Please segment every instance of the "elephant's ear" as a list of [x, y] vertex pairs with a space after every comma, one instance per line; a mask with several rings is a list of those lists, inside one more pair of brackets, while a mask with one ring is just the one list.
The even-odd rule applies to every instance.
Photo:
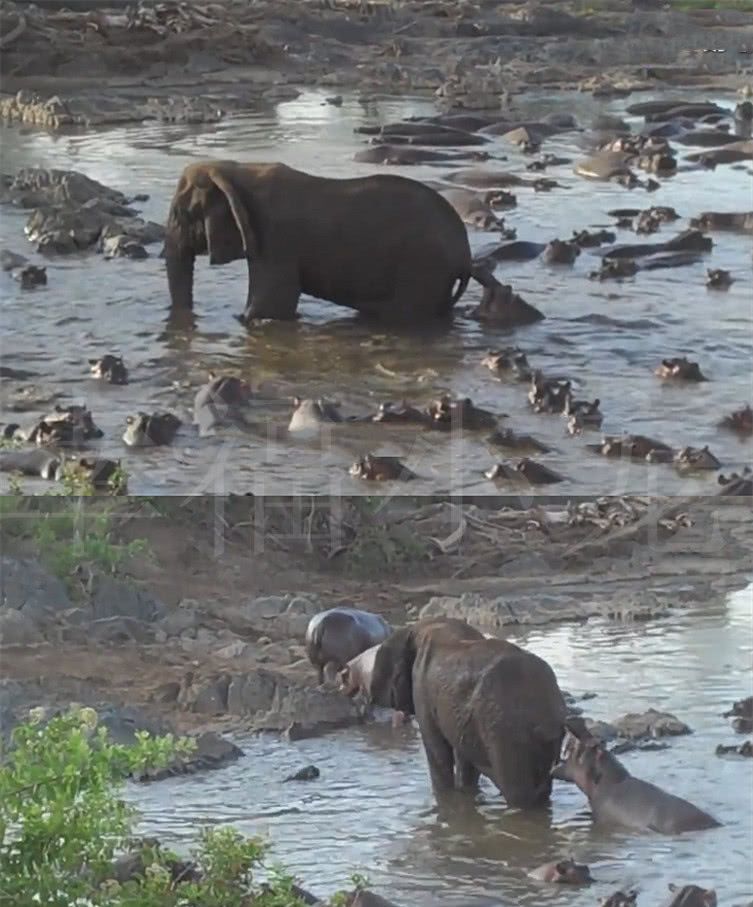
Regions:
[[384, 641], [380, 644], [375, 657], [370, 687], [372, 703], [410, 714], [414, 714], [412, 671], [416, 655], [416, 649], [413, 628], [406, 627], [395, 631]]
[[[252, 229], [246, 205], [231, 178], [219, 167], [211, 167], [208, 172], [209, 177], [215, 185], [225, 196], [238, 229], [242, 240], [244, 252], [247, 258], [257, 255], [259, 251], [257, 238]], [[212, 251], [211, 247], [212, 239], [209, 234], [206, 239], [210, 247], [208, 251], [211, 255]]]

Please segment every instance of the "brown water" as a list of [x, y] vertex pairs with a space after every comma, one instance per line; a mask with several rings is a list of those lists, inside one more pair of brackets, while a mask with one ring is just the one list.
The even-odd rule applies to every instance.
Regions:
[[[575, 787], [556, 781], [550, 815], [532, 816], [505, 810], [496, 791], [484, 782], [478, 801], [439, 816], [431, 793], [424, 756], [416, 729], [372, 725], [294, 744], [266, 737], [239, 740], [247, 752], [240, 761], [218, 772], [131, 788], [128, 796], [143, 812], [143, 831], [160, 835], [179, 849], [188, 848], [201, 824], [232, 824], [246, 833], [270, 836], [275, 855], [321, 897], [336, 891], [354, 870], [366, 874], [376, 890], [405, 907], [492, 898], [485, 904], [590, 907], [617, 888], [638, 887], [642, 905], [662, 904], [670, 882], [716, 887], [720, 907], [746, 903], [753, 897], [753, 868], [750, 857], [753, 834], [753, 785], [751, 760], [717, 758], [714, 747], [743, 740], [720, 715], [737, 699], [751, 694], [753, 584], [726, 598], [718, 596], [699, 613], [680, 612], [667, 619], [638, 625], [594, 620], [584, 625], [564, 625], [519, 635], [520, 642], [551, 662], [562, 686], [576, 694], [593, 691], [599, 696], [583, 704], [587, 715], [607, 720], [652, 706], [670, 711], [689, 724], [694, 734], [672, 739], [670, 749], [621, 756], [630, 771], [698, 804], [722, 820], [723, 828], [671, 837], [598, 829], [592, 826], [584, 797]], [[570, 854], [590, 866], [597, 883], [588, 889], [541, 885], [525, 877], [527, 871], [544, 862]], [[310, 783], [280, 783], [286, 775], [311, 762], [321, 769], [321, 778]]]
[[[751, 444], [716, 432], [718, 418], [750, 398], [753, 308], [750, 236], [717, 234], [709, 263], [732, 271], [737, 281], [727, 293], [705, 289], [705, 263], [682, 269], [647, 272], [621, 284], [586, 279], [597, 260], [586, 250], [572, 268], [547, 266], [540, 261], [502, 265], [497, 274], [548, 315], [544, 322], [507, 335], [459, 317], [450, 331], [408, 337], [363, 327], [348, 311], [314, 300], [303, 300], [298, 324], [267, 323], [247, 333], [234, 318], [245, 302], [246, 276], [243, 263], [214, 268], [198, 259], [195, 328], [166, 325], [167, 293], [163, 262], [155, 256], [144, 262], [108, 261], [95, 254], [49, 260], [47, 289], [29, 294], [3, 274], [3, 363], [39, 371], [36, 383], [44, 393], [60, 391], [66, 401], [87, 401], [106, 434], [100, 453], [124, 458], [132, 494], [243, 491], [266, 493], [362, 492], [363, 484], [347, 475], [348, 464], [365, 451], [400, 454], [421, 477], [410, 492], [497, 493], [483, 473], [500, 455], [484, 443], [484, 433], [457, 438], [393, 429], [336, 428], [320, 442], [268, 442], [268, 434], [225, 433], [222, 438], [198, 440], [190, 423], [193, 395], [209, 369], [236, 368], [263, 391], [255, 413], [263, 423], [286, 424], [292, 394], [340, 399], [345, 413], [371, 412], [381, 400], [406, 398], [421, 405], [443, 390], [465, 396], [507, 418], [502, 424], [536, 435], [556, 448], [542, 459], [569, 479], [556, 488], [564, 493], [675, 492], [704, 493], [715, 488], [713, 474], [680, 477], [672, 467], [608, 462], [584, 449], [591, 437], [569, 438], [561, 416], [535, 415], [529, 411], [523, 386], [497, 382], [479, 363], [485, 350], [514, 340], [546, 371], [570, 375], [581, 395], [601, 398], [605, 432], [642, 431], [678, 446], [709, 444], [728, 470], [750, 461]], [[204, 128], [146, 124], [79, 135], [53, 135], [17, 128], [2, 130], [4, 171], [30, 165], [74, 168], [128, 193], [150, 193], [144, 215], [162, 222], [181, 167], [206, 156], [281, 161], [316, 173], [344, 177], [380, 169], [351, 161], [364, 138], [353, 134], [354, 126], [432, 111], [428, 101], [392, 100], [363, 104], [351, 98], [340, 109], [323, 104], [323, 95], [312, 93], [277, 107], [275, 113], [236, 119]], [[583, 227], [609, 226], [608, 208], [671, 204], [686, 218], [708, 209], [749, 210], [753, 205], [750, 168], [679, 173], [653, 194], [576, 178], [569, 165], [547, 171], [570, 188], [549, 193], [517, 192], [519, 204], [506, 218], [523, 240], [545, 241]], [[120, 440], [128, 413], [170, 407], [189, 422], [171, 448], [129, 452]], [[570, 108], [584, 125], [601, 111], [620, 113], [626, 102], [600, 102], [584, 94], [526, 100], [525, 117]], [[666, 387], [652, 372], [663, 356], [685, 354], [699, 362], [712, 381], [699, 387]], [[131, 384], [123, 388], [102, 386], [87, 377], [87, 357], [120, 352], [131, 370]], [[24, 212], [3, 208], [0, 223], [0, 246], [27, 253]], [[522, 172], [527, 159], [497, 139], [489, 149], [509, 157], [501, 168]], [[578, 157], [577, 133], [550, 139], [544, 150]], [[435, 179], [454, 167], [391, 168], [414, 177]], [[662, 239], [687, 226], [685, 219], [663, 228]], [[490, 242], [490, 234], [475, 233], [473, 247]], [[476, 303], [479, 291], [473, 288], [460, 303]], [[618, 241], [635, 241], [635, 235], [621, 230]]]

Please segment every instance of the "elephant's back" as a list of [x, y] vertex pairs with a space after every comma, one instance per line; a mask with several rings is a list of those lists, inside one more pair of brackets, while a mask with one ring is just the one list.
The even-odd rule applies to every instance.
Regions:
[[499, 653], [480, 678], [476, 693], [483, 702], [491, 696], [498, 696], [501, 689], [510, 695], [509, 703], [514, 705], [514, 711], [524, 714], [528, 712], [535, 717], [534, 723], [543, 737], [556, 736], [561, 732], [567, 712], [567, 707], [554, 671], [545, 659], [511, 644], [508, 649]]

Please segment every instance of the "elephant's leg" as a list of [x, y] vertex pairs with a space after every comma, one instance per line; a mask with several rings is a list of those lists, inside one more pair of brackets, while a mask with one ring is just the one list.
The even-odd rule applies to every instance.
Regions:
[[455, 779], [457, 788], [473, 790], [477, 788], [480, 775], [480, 771], [469, 761], [460, 755], [456, 750], [454, 754], [455, 764]]
[[509, 807], [525, 809], [546, 804], [550, 799], [552, 784], [550, 769], [556, 758], [556, 753], [553, 754], [540, 745], [507, 741], [497, 741], [491, 756], [492, 770], [492, 779], [504, 796]]
[[437, 728], [431, 723], [422, 722], [421, 715], [417, 715], [418, 720], [428, 764], [433, 788], [437, 794], [454, 789], [454, 755], [452, 746], [448, 743]]
[[240, 320], [246, 322], [255, 319], [263, 319], [290, 320], [295, 318], [301, 290], [297, 266], [294, 262], [284, 262], [271, 265], [261, 262], [254, 263], [253, 268], [249, 261], [249, 287], [246, 308]]

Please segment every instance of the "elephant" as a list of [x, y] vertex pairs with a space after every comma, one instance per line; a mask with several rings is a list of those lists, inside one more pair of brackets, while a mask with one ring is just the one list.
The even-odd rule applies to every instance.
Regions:
[[481, 773], [491, 779], [504, 796], [509, 808], [530, 808], [547, 803], [552, 789], [551, 769], [557, 761], [565, 729], [566, 705], [553, 670], [544, 660], [507, 641], [487, 637], [461, 619], [427, 618], [393, 632], [377, 649], [370, 687], [371, 703], [415, 715], [423, 741], [435, 796], [439, 799], [455, 788], [476, 788]]
[[179, 179], [166, 222], [165, 257], [172, 309], [192, 309], [194, 257], [208, 252], [210, 264], [223, 264], [245, 258], [249, 272], [249, 291], [241, 323], [263, 318], [286, 320], [295, 318], [301, 292], [355, 310], [370, 318], [393, 323], [414, 324], [448, 316], [468, 285], [472, 270], [470, 245], [464, 224], [451, 205], [434, 190], [408, 177], [384, 174], [345, 179], [322, 178], [277, 163], [242, 163], [226, 160], [213, 160], [187, 165]]

